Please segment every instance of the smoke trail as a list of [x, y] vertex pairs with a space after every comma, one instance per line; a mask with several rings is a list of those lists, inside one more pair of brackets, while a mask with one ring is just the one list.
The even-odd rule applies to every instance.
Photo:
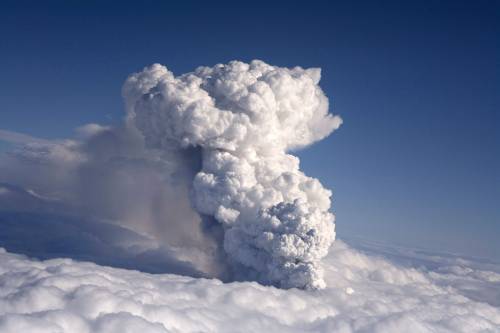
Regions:
[[193, 178], [202, 165], [193, 152], [201, 149], [195, 148], [182, 150], [173, 155], [168, 152], [145, 149], [142, 136], [136, 129], [125, 126], [106, 127], [95, 124], [89, 124], [76, 129], [78, 139], [50, 140], [30, 137], [19, 133], [0, 131], [0, 138], [16, 144], [8, 151], [0, 155], [0, 245], [12, 251], [49, 258], [55, 255], [93, 261], [99, 263], [154, 272], [162, 272], [209, 276], [224, 279], [227, 271], [226, 263], [220, 257], [220, 242], [209, 233], [201, 229], [202, 220], [199, 213], [193, 209], [189, 195]]
[[323, 187], [318, 180], [307, 176], [299, 170], [299, 159], [286, 152], [304, 147], [324, 138], [340, 126], [342, 119], [328, 114], [328, 100], [318, 85], [320, 78], [320, 69], [285, 68], [275, 67], [260, 61], [253, 61], [249, 64], [233, 61], [225, 65], [219, 64], [213, 67], [199, 67], [193, 72], [176, 77], [162, 65], [156, 64], [130, 76], [123, 88], [129, 122], [139, 129], [149, 147], [170, 151], [199, 147], [202, 161], [201, 170], [195, 175], [192, 186], [192, 203], [199, 213], [213, 217], [223, 229], [224, 249], [235, 274], [244, 271], [247, 277], [286, 288], [294, 287], [312, 289], [325, 287], [319, 262], [326, 254], [335, 237], [333, 214], [329, 213], [331, 192]]

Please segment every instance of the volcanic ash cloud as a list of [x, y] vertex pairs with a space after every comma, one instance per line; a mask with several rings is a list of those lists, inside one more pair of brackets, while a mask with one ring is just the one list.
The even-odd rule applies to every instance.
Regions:
[[323, 187], [317, 179], [309, 177], [299, 170], [299, 158], [288, 153], [323, 139], [340, 126], [342, 119], [328, 113], [328, 100], [319, 86], [320, 69], [286, 68], [272, 66], [258, 60], [248, 63], [233, 61], [225, 65], [219, 64], [213, 67], [200, 67], [193, 72], [176, 76], [162, 65], [156, 64], [130, 76], [123, 87], [129, 122], [141, 132], [148, 147], [168, 151], [190, 150], [199, 155], [201, 162], [191, 184], [191, 202], [196, 211], [220, 227], [225, 257], [236, 278], [248, 278], [285, 288], [317, 289], [325, 286], [320, 261], [326, 254], [335, 237], [333, 214], [329, 212], [331, 192]]

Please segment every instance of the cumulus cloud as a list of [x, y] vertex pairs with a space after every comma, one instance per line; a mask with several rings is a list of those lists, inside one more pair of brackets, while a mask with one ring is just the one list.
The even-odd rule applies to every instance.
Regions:
[[261, 282], [286, 288], [295, 287], [312, 289], [325, 287], [319, 262], [326, 254], [335, 237], [334, 218], [329, 209], [331, 192], [323, 187], [318, 180], [307, 176], [299, 170], [299, 159], [288, 152], [304, 147], [324, 138], [341, 125], [341, 119], [328, 113], [328, 100], [318, 85], [321, 75], [319, 69], [283, 68], [272, 66], [260, 61], [248, 63], [234, 61], [227, 64], [219, 64], [213, 67], [201, 67], [192, 72], [177, 77], [164, 66], [156, 64], [130, 76], [123, 87], [128, 116], [128, 124], [137, 128], [144, 137], [147, 147], [169, 152], [191, 149], [202, 163], [192, 182], [192, 202], [197, 211], [204, 215], [218, 231], [233, 275], [253, 278]]
[[[33, 261], [25, 257], [4, 252], [0, 254], [0, 331], [8, 333], [21, 332], [107, 332], [262, 332], [381, 332], [385, 333], [416, 332], [497, 332], [500, 328], [500, 307], [490, 301], [500, 296], [500, 265], [481, 263], [435, 254], [424, 255], [410, 251], [390, 250], [399, 256], [400, 262], [376, 254], [380, 248], [372, 246], [369, 254], [337, 240], [324, 260], [327, 289], [311, 292], [294, 289], [284, 290], [249, 282], [222, 283], [218, 280], [198, 279], [175, 275], [152, 275], [135, 271], [116, 269], [64, 259]], [[477, 291], [475, 300], [469, 297], [468, 293], [473, 288]], [[479, 297], [490, 293], [489, 299]]]

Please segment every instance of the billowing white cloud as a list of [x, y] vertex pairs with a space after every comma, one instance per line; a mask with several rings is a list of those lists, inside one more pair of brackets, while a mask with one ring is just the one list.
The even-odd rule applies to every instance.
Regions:
[[165, 152], [189, 150], [202, 161], [192, 183], [192, 202], [198, 212], [219, 224], [228, 261], [233, 269], [234, 278], [252, 279], [286, 288], [295, 287], [313, 289], [325, 287], [319, 260], [326, 255], [335, 237], [333, 214], [329, 211], [331, 192], [323, 187], [318, 180], [307, 176], [299, 170], [299, 159], [287, 152], [304, 147], [324, 138], [341, 125], [341, 118], [328, 114], [328, 100], [318, 85], [320, 78], [320, 69], [284, 68], [272, 66], [260, 61], [253, 61], [249, 64], [234, 61], [225, 65], [219, 64], [213, 67], [201, 67], [192, 72], [175, 77], [166, 67], [156, 64], [130, 76], [123, 87], [129, 125], [136, 127], [144, 137], [147, 147], [159, 149]]
[[94, 123], [90, 123], [82, 126], [78, 127], [75, 131], [78, 137], [82, 139], [87, 139], [100, 133], [102, 133], [110, 129], [110, 127]]
[[371, 254], [356, 249], [340, 241], [336, 241], [327, 257], [323, 259], [327, 288], [319, 291], [285, 290], [260, 285], [254, 282], [222, 283], [218, 280], [198, 279], [174, 275], [155, 275], [106, 267], [64, 259], [57, 259], [40, 262], [4, 252], [0, 255], [0, 331], [5, 333], [34, 332], [88, 333], [159, 332], [326, 332], [334, 333], [367, 332], [393, 333], [412, 332], [472, 333], [500, 331], [500, 265], [480, 263], [436, 254], [423, 255], [415, 252], [390, 250], [401, 259], [396, 262], [375, 254], [379, 248], [371, 248]]

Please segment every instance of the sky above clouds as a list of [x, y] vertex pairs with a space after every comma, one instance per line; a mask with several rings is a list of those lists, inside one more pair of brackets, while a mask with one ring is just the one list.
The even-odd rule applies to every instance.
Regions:
[[[120, 88], [129, 74], [155, 62], [163, 64], [176, 75], [191, 71], [200, 65], [210, 66], [236, 59], [247, 62], [258, 58], [277, 66], [322, 67], [321, 87], [330, 101], [331, 113], [340, 114], [345, 123], [335, 134], [299, 153], [303, 170], [333, 190], [333, 205], [338, 235], [363, 238], [492, 258], [500, 251], [496, 236], [500, 231], [500, 153], [498, 98], [498, 71], [494, 65], [498, 54], [498, 4], [493, 1], [462, 2], [458, 1], [403, 3], [397, 2], [337, 4], [331, 2], [277, 3], [257, 2], [238, 4], [232, 2], [171, 4], [167, 2], [145, 1], [139, 6], [126, 2], [116, 5], [94, 1], [82, 3], [6, 1], [0, 7], [0, 97], [0, 138], [20, 142], [35, 137], [46, 139], [62, 139], [74, 136], [74, 129], [88, 123], [107, 125], [118, 124], [125, 115]], [[12, 147], [4, 141], [0, 145], [0, 153]]]

